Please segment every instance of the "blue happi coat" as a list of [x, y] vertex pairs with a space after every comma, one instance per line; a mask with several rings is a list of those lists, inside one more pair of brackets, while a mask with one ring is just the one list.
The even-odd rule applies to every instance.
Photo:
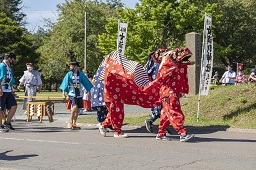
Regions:
[[99, 67], [97, 71], [95, 76], [94, 77], [94, 82], [92, 92], [91, 90], [92, 96], [91, 101], [92, 107], [94, 107], [105, 106], [104, 97], [104, 82], [100, 80], [99, 81], [99, 77], [103, 69], [103, 67]]
[[12, 71], [10, 67], [9, 68], [10, 72], [8, 77], [6, 65], [4, 63], [0, 63], [0, 82], [2, 83], [2, 87], [3, 91], [5, 88], [6, 90], [6, 84], [8, 84], [8, 87], [7, 88], [10, 89], [12, 88], [15, 82], [15, 79], [14, 79]]
[[[68, 96], [72, 96], [75, 97], [78, 95], [75, 92], [74, 86], [73, 83], [72, 77], [73, 71], [72, 73], [71, 71], [67, 73], [64, 78], [60, 86], [61, 91], [62, 90], [68, 94]], [[79, 89], [82, 90], [81, 84], [87, 91], [90, 91], [93, 86], [89, 80], [88, 79], [86, 75], [82, 72], [77, 72], [78, 76], [79, 74], [79, 79], [80, 85]]]

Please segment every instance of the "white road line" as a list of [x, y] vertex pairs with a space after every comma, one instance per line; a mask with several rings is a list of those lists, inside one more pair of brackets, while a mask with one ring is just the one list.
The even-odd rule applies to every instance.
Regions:
[[72, 142], [59, 141], [45, 140], [41, 140], [27, 139], [12, 138], [8, 138], [0, 137], [0, 139], [9, 140], [23, 141], [36, 142], [44, 142], [51, 143], [66, 144], [77, 145], [80, 143]]

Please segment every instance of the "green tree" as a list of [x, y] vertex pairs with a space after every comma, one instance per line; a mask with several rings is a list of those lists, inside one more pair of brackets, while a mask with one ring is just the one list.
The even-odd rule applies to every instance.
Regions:
[[85, 17], [85, 9], [87, 14], [87, 21], [86, 25], [87, 31], [87, 69], [92, 72], [96, 71], [99, 64], [103, 58], [103, 54], [100, 50], [96, 48], [98, 44], [98, 35], [105, 32], [105, 25], [107, 24], [107, 20], [108, 16], [114, 15], [113, 9], [108, 5], [104, 3], [100, 3], [97, 1], [88, 2], [76, 0], [74, 1], [70, 1], [66, 0], [64, 4], [58, 5], [59, 12], [59, 17], [58, 22], [44, 39], [43, 44], [38, 51], [41, 54], [42, 58], [40, 67], [44, 76], [49, 79], [55, 78], [59, 81], [64, 75], [67, 70], [67, 65], [71, 60], [75, 60], [79, 61], [81, 66], [85, 65], [84, 64], [84, 43], [85, 37], [84, 33], [85, 29], [84, 23]]
[[121, 0], [106, 0], [107, 4], [111, 9], [115, 9], [119, 8], [124, 7], [124, 3], [121, 2]]
[[[147, 56], [150, 52], [159, 48], [173, 48], [180, 47], [185, 45], [185, 34], [191, 32], [197, 32], [202, 33], [203, 29], [203, 22], [204, 14], [201, 10], [207, 11], [210, 14], [214, 13], [214, 9], [216, 8], [216, 4], [207, 4], [201, 9], [196, 5], [185, 0], [178, 1], [174, 0], [154, 0], [156, 1], [148, 0], [143, 0], [135, 6], [135, 9], [131, 9], [127, 8], [119, 10], [119, 17], [121, 21], [129, 22], [128, 29], [127, 44], [125, 53], [130, 59], [145, 63]], [[106, 27], [106, 33], [100, 35], [98, 47], [105, 55], [116, 49], [117, 25], [117, 18], [113, 18]]]
[[0, 53], [5, 53], [9, 51], [13, 51], [17, 56], [17, 57], [14, 68], [14, 74], [15, 78], [19, 79], [23, 74], [24, 69], [26, 69], [25, 63], [28, 62], [32, 62], [36, 63], [38, 61], [39, 55], [34, 51], [39, 47], [34, 43], [35, 41], [34, 37], [23, 28], [20, 27], [13, 21], [3, 13], [0, 13], [0, 45]]
[[256, 47], [255, 49], [256, 41], [255, 43], [256, 35], [256, 10], [255, 12], [256, 4], [256, 0], [223, 0], [218, 3], [218, 7], [222, 16], [220, 22], [221, 20], [220, 26], [216, 27], [214, 31], [215, 32], [215, 36], [214, 40], [217, 44], [215, 48], [215, 55], [217, 60], [226, 65], [235, 62], [240, 62], [250, 67], [251, 65], [255, 64], [256, 60]]
[[4, 13], [11, 19], [19, 25], [22, 26], [24, 26], [25, 22], [23, 22], [24, 17], [26, 16], [25, 14], [21, 12], [22, 7], [19, 6], [22, 4], [22, 0], [0, 0], [0, 12]]

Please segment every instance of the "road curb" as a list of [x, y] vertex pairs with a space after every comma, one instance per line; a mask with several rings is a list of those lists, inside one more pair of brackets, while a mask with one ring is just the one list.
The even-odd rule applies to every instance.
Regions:
[[256, 133], [256, 129], [250, 129], [240, 128], [236, 128], [230, 127], [232, 128], [228, 128], [227, 131], [236, 132], [249, 133]]

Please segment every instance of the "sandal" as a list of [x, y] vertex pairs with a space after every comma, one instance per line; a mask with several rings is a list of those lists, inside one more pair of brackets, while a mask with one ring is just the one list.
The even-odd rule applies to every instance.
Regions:
[[76, 125], [72, 125], [72, 130], [76, 130], [81, 129], [81, 127]]

